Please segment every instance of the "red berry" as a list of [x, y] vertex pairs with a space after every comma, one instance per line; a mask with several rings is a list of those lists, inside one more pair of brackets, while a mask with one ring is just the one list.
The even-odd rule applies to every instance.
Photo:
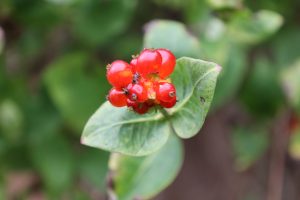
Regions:
[[135, 107], [133, 107], [133, 109], [136, 113], [143, 114], [147, 113], [149, 109], [149, 106], [145, 103], [137, 103], [139, 104]]
[[138, 105], [138, 102], [130, 100], [131, 99], [127, 99], [127, 107], [132, 107], [132, 108]]
[[148, 49], [144, 49], [146, 50], [143, 50], [137, 59], [136, 71], [145, 77], [149, 74], [154, 73], [158, 73], [159, 68], [161, 67], [162, 59], [160, 53], [155, 50]]
[[128, 95], [129, 95], [128, 97], [131, 101], [144, 102], [148, 99], [148, 95], [147, 90], [142, 84], [129, 84], [127, 88], [128, 90]]
[[132, 67], [132, 72], [135, 73], [136, 72], [137, 58], [133, 58], [130, 63], [130, 64]]
[[161, 101], [160, 104], [162, 107], [167, 108], [171, 108], [175, 105], [177, 101], [175, 97], [173, 100], [169, 102], [165, 102]]
[[127, 106], [132, 108], [135, 112], [140, 114], [144, 114], [148, 111], [150, 107], [153, 107], [147, 104], [149, 103], [143, 102], [145, 103], [141, 103], [134, 101], [129, 100], [131, 99], [127, 99]]
[[149, 106], [145, 103], [140, 103], [135, 107], [133, 109], [136, 113], [143, 114], [147, 113], [149, 109]]
[[109, 93], [108, 98], [108, 100], [113, 106], [120, 107], [126, 106], [127, 102], [127, 96], [126, 96], [124, 91], [113, 88], [112, 88]]
[[149, 109], [150, 108], [154, 106], [155, 106], [155, 102], [151, 100], [149, 101], [144, 102], [148, 105]]
[[110, 65], [108, 65], [107, 74], [107, 78], [110, 84], [117, 88], [122, 88], [127, 87], [128, 84], [132, 82], [133, 78], [133, 74], [131, 70], [131, 66], [127, 63], [121, 60], [116, 60]]
[[163, 78], [165, 78], [169, 76], [174, 70], [176, 63], [176, 58], [172, 52], [166, 49], [157, 49], [157, 51], [161, 54], [162, 60], [162, 62], [161, 67], [160, 67], [158, 72], [160, 77]]
[[166, 82], [159, 82], [157, 86], [155, 87], [156, 95], [156, 99], [159, 101], [166, 102], [170, 102], [174, 101], [174, 98], [176, 101], [176, 90], [173, 84]]

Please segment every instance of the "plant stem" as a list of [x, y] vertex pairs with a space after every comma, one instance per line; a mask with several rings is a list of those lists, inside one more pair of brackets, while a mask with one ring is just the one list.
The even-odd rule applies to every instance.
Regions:
[[114, 186], [113, 171], [109, 170], [107, 176], [106, 186], [107, 188], [106, 198], [104, 199], [109, 200], [117, 200], [116, 195], [114, 191]]
[[175, 128], [174, 127], [170, 120], [171, 116], [166, 109], [163, 108], [159, 106], [158, 109], [167, 120], [170, 127], [174, 133], [176, 135], [177, 135], [176, 132]]
[[158, 105], [158, 109], [164, 116], [165, 117], [168, 119], [171, 117], [167, 110], [159, 106]]

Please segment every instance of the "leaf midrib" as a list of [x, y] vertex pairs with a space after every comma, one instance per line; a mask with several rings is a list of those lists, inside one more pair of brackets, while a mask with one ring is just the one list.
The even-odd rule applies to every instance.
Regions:
[[153, 121], [157, 121], [163, 118], [163, 115], [159, 113], [151, 117], [137, 118], [138, 119], [124, 121], [113, 123], [103, 127], [95, 130], [88, 135], [92, 135], [96, 132], [103, 131], [103, 130], [111, 128], [115, 126], [127, 124], [136, 123], [148, 122]]

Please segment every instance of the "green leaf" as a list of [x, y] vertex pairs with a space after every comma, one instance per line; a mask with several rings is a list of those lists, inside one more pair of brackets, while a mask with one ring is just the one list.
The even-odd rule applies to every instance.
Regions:
[[103, 43], [124, 31], [131, 17], [136, 6], [137, 2], [136, 0], [116, 0], [104, 1], [93, 0], [89, 1], [82, 1], [77, 9], [75, 9], [72, 17], [73, 23], [73, 27], [72, 25], [74, 35], [80, 39], [85, 43], [95, 46]]
[[167, 140], [171, 130], [162, 114], [153, 112], [141, 116], [130, 111], [126, 108], [118, 108], [113, 106], [108, 102], [106, 102], [94, 113], [85, 126], [81, 140], [82, 143], [86, 145], [114, 152], [118, 152], [129, 155], [140, 156], [149, 154], [154, 152], [164, 145]]
[[177, 135], [183, 138], [189, 138], [193, 136], [198, 133], [202, 126], [213, 98], [215, 88], [218, 75], [222, 68], [215, 63], [184, 57], [177, 60], [177, 64], [174, 72], [171, 77], [177, 91], [177, 98], [179, 101], [174, 107], [168, 110], [170, 117], [170, 122], [173, 128]]
[[181, 1], [184, 2], [183, 7], [184, 7], [183, 10], [184, 21], [188, 24], [197, 24], [196, 27], [200, 21], [205, 20], [207, 16], [210, 16], [210, 13], [211, 11], [208, 6], [206, 2], [207, 1], [192, 0], [188, 0], [190, 1]]
[[77, 1], [75, 0], [45, 0], [48, 1], [50, 3], [56, 4], [59, 5], [69, 5], [74, 3], [75, 2]]
[[48, 191], [53, 195], [57, 195], [69, 188], [72, 184], [74, 180], [75, 170], [75, 164], [73, 154], [70, 145], [66, 139], [60, 135], [56, 135], [51, 137], [46, 138], [42, 141], [32, 144], [30, 151], [33, 163], [37, 170], [40, 174], [45, 184]]
[[33, 95], [24, 99], [25, 105], [25, 112], [24, 112], [26, 120], [26, 126], [28, 127], [27, 132], [27, 138], [30, 143], [36, 143], [43, 142], [45, 139], [55, 135], [58, 131], [59, 132], [63, 124], [63, 121], [60, 115], [51, 102], [49, 98], [42, 95]]
[[260, 42], [274, 33], [282, 26], [283, 20], [282, 16], [275, 12], [267, 10], [262, 10], [253, 14], [250, 12], [245, 11], [238, 14], [234, 18], [230, 23], [228, 27], [230, 36], [231, 36], [232, 40], [237, 41], [241, 43], [248, 44], [254, 44]]
[[12, 142], [15, 142], [19, 140], [23, 132], [24, 123], [24, 119], [23, 114], [20, 109], [18, 105], [13, 101], [9, 99], [7, 99], [0, 103], [0, 129], [4, 137], [8, 140]]
[[274, 58], [278, 64], [281, 68], [285, 68], [288, 66], [286, 65], [291, 66], [300, 56], [300, 44], [300, 36], [299, 38], [300, 32], [300, 28], [298, 27], [294, 27], [290, 28], [286, 28], [281, 31], [280, 31], [275, 40], [273, 43], [272, 49], [274, 54]]
[[179, 0], [154, 0], [155, 3], [160, 6], [168, 7], [172, 9], [178, 9], [182, 7], [186, 4], [186, 2]]
[[5, 177], [6, 173], [3, 173], [2, 169], [0, 167], [0, 173], [1, 171], [0, 178], [0, 199], [7, 199], [7, 187], [8, 183], [7, 185], [7, 180], [5, 180]]
[[212, 7], [216, 9], [227, 8], [240, 8], [242, 5], [242, 1], [244, 0], [206, 0], [209, 4]]
[[144, 38], [144, 47], [149, 48], [166, 48], [170, 50], [174, 53], [176, 57], [189, 56], [199, 58], [200, 56], [200, 45], [198, 39], [188, 32], [184, 24], [175, 21], [167, 20], [154, 20], [146, 25], [146, 30]]
[[105, 96], [109, 89], [109, 85], [105, 78], [106, 70], [104, 66], [101, 68], [97, 67], [96, 69], [101, 71], [96, 71], [94, 67], [95, 65], [93, 62], [89, 61], [89, 57], [85, 54], [79, 53], [72, 53], [55, 61], [49, 65], [44, 75], [44, 80], [51, 97], [55, 104], [58, 108], [71, 127], [73, 127], [77, 132], [81, 131], [84, 124], [88, 118], [99, 105], [105, 100]]
[[213, 60], [222, 66], [222, 71], [219, 77], [219, 80], [217, 84], [214, 98], [212, 107], [215, 108], [219, 107], [225, 103], [233, 97], [239, 88], [244, 76], [243, 77], [246, 67], [246, 50], [243, 46], [233, 42], [228, 35], [228, 31], [225, 23], [219, 19], [214, 17], [206, 21], [203, 34], [201, 37], [202, 46], [206, 59]]
[[[5, 155], [6, 150], [8, 149], [8, 145], [6, 141], [4, 140], [2, 139], [4, 138], [0, 138], [0, 161], [3, 162], [2, 160], [4, 155]], [[0, 169], [1, 171], [1, 167]]]
[[64, 15], [60, 6], [55, 6], [45, 1], [29, 0], [25, 1], [10, 1], [12, 2], [12, 6], [14, 17], [20, 24], [24, 25], [24, 28], [33, 30], [35, 29], [44, 30], [45, 32], [49, 32], [52, 28], [60, 22], [62, 21]]
[[254, 64], [252, 67], [251, 73], [249, 73], [247, 81], [241, 91], [241, 99], [248, 109], [249, 112], [254, 114], [258, 117], [273, 117], [276, 113], [284, 101], [284, 95], [280, 84], [280, 80], [278, 75], [278, 71], [275, 65], [269, 61], [266, 57], [261, 56], [257, 56]]
[[4, 183], [0, 183], [0, 199], [5, 199], [6, 197], [6, 191], [5, 193], [6, 188]]
[[290, 67], [289, 67], [282, 71], [281, 76], [282, 83], [283, 87], [285, 93], [288, 98], [288, 100], [292, 107], [299, 113], [300, 113], [300, 86], [299, 88], [300, 82], [300, 78], [299, 80], [300, 74], [300, 60], [298, 60]]
[[177, 137], [171, 136], [165, 146], [155, 153], [149, 156], [141, 157], [136, 157], [126, 156], [118, 154], [117, 155], [113, 154], [112, 158], [110, 161], [110, 166], [112, 167], [113, 177], [115, 187], [115, 191], [118, 198], [124, 200], [130, 200], [135, 198], [147, 199], [151, 198], [160, 192], [173, 182], [181, 167], [183, 160], [183, 149], [181, 141]]
[[232, 140], [234, 155], [235, 153], [235, 165], [238, 170], [245, 170], [256, 162], [265, 152], [268, 146], [268, 136], [264, 130], [260, 129], [239, 128], [234, 131], [234, 132], [231, 139]]
[[175, 131], [180, 137], [187, 138], [191, 137], [199, 131], [203, 124], [211, 102], [215, 88], [216, 80], [221, 68], [217, 65], [213, 63], [195, 59], [184, 57], [177, 60], [177, 64], [174, 72], [171, 77], [177, 90], [178, 102], [176, 106], [167, 111], [167, 117], [160, 113], [153, 112], [143, 115], [139, 115], [129, 111], [127, 108], [120, 108], [114, 107], [108, 102], [104, 103], [93, 115], [87, 123], [84, 129], [81, 142], [86, 145], [114, 152], [119, 152], [124, 154], [137, 156], [146, 155], [154, 152], [164, 145], [168, 138], [169, 134]]
[[78, 159], [78, 163], [77, 164], [79, 167], [80, 172], [79, 172], [82, 179], [87, 182], [98, 190], [101, 189], [103, 192], [105, 188], [105, 183], [106, 175], [108, 170], [108, 166], [107, 166], [109, 155], [108, 153], [103, 151], [99, 151], [98, 149], [90, 149], [92, 148], [86, 149], [86, 147]]
[[222, 105], [231, 98], [232, 98], [239, 88], [244, 76], [243, 76], [246, 70], [246, 54], [244, 49], [235, 45], [231, 45], [227, 50], [227, 57], [223, 62], [223, 64], [221, 61], [222, 69], [222, 73], [220, 74], [218, 84], [217, 82], [216, 90], [213, 102], [213, 107], [218, 107]]

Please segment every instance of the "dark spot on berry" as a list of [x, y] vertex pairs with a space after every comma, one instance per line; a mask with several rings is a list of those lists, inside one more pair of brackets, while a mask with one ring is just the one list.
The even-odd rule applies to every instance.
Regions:
[[136, 94], [132, 94], [131, 97], [133, 101], [136, 101], [137, 99], [137, 95]]
[[126, 88], [124, 88], [122, 89], [125, 95], [128, 95], [129, 93], [128, 89]]
[[139, 73], [135, 73], [133, 76], [133, 81], [131, 82], [135, 84], [138, 83], [138, 82], [140, 78], [140, 74]]
[[201, 103], [205, 103], [205, 98], [204, 97], [200, 97], [200, 99]]
[[176, 96], [175, 95], [175, 93], [176, 92], [173, 91], [169, 92], [169, 96], [172, 97]]

